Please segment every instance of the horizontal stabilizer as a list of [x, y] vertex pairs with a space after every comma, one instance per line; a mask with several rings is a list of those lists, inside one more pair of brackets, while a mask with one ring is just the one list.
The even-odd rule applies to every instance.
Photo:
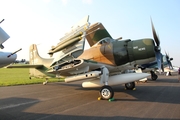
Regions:
[[14, 65], [10, 65], [6, 67], [9, 68], [41, 68], [45, 65], [37, 65], [23, 64], [20, 65], [18, 64], [19, 65], [15, 64]]

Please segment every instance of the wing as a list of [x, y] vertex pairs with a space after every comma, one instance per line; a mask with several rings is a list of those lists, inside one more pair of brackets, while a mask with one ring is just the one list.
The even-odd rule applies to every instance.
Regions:
[[80, 59], [76, 59], [76, 60], [69, 62], [64, 62], [63, 64], [59, 65], [58, 64], [58, 68], [48, 71], [50, 73], [57, 74], [55, 73], [60, 73], [60, 75], [65, 76], [71, 76], [84, 73], [91, 71], [98, 70], [103, 66], [106, 66], [109, 70], [110, 71], [111, 71], [116, 67], [114, 66], [102, 63], [96, 62], [97, 61], [88, 60]]
[[2, 43], [3, 43], [8, 39], [11, 37], [0, 27], [0, 47], [3, 48]]
[[72, 76], [85, 73], [93, 71], [100, 71], [101, 68], [105, 66], [108, 70], [110, 75], [112, 75], [126, 72], [126, 71], [134, 68], [134, 65], [131, 65], [131, 63], [124, 64], [119, 66], [116, 66], [108, 64], [95, 61], [91, 60], [79, 59], [75, 59], [71, 61], [64, 61], [60, 64], [55, 65], [48, 71], [47, 71], [48, 73], [59, 74], [62, 76]]
[[108, 32], [103, 25], [104, 24], [97, 22], [99, 23], [96, 23], [90, 26], [90, 27], [91, 28], [87, 29], [86, 33], [87, 32], [86, 38], [90, 46], [92, 46], [98, 42], [100, 40], [106, 37], [112, 38], [110, 34]]
[[84, 50], [85, 41], [86, 31], [87, 30], [89, 26], [89, 21], [88, 23], [89, 17], [90, 16], [87, 16], [75, 25], [74, 25], [69, 33], [65, 34], [65, 36], [61, 38], [59, 43], [55, 46], [53, 46], [50, 50], [48, 54], [51, 56], [54, 54], [55, 54], [54, 61], [53, 61], [51, 66], [53, 66], [58, 63], [62, 63], [64, 61], [68, 61], [78, 57], [80, 55], [81, 55]]

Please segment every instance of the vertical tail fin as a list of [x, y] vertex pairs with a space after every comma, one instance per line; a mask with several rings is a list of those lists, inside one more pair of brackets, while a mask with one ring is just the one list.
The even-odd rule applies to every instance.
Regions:
[[29, 53], [30, 51], [29, 56], [29, 63], [32, 65], [43, 65], [43, 67], [39, 68], [30, 68], [30, 77], [36, 77], [40, 78], [49, 77], [55, 77], [55, 76], [46, 72], [47, 70], [50, 66], [53, 60], [52, 58], [47, 59], [40, 57], [39, 52], [38, 54], [38, 50], [36, 44], [33, 44], [30, 46]]
[[40, 57], [40, 56], [38, 52], [37, 45], [36, 44], [32, 44], [30, 47], [29, 59], [30, 61], [29, 60], [30, 64], [34, 65], [38, 64], [42, 64], [46, 67], [50, 67], [51, 64], [53, 60], [53, 58], [50, 58], [48, 59]]

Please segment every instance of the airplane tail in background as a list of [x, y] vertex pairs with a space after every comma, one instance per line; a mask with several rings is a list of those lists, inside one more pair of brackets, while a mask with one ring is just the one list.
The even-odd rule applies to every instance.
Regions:
[[39, 53], [38, 52], [37, 45], [35, 44], [33, 44], [30, 46], [29, 53], [30, 51], [29, 56], [29, 63], [31, 67], [30, 68], [30, 77], [38, 77], [43, 78], [48, 76], [53, 77], [55, 76], [51, 74], [49, 74], [46, 72], [50, 66], [53, 60], [53, 58], [50, 58], [48, 59], [40, 57]]
[[31, 65], [40, 65], [41, 64], [45, 66], [46, 67], [50, 67], [51, 64], [53, 60], [53, 58], [47, 58], [49, 59], [40, 57], [39, 53], [38, 52], [37, 45], [36, 44], [32, 44], [30, 47], [30, 49], [29, 53], [30, 51], [29, 56], [30, 54], [29, 59], [31, 61], [29, 61]]

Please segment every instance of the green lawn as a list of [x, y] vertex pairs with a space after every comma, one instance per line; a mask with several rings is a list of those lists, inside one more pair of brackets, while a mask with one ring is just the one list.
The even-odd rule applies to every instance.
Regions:
[[[29, 79], [29, 69], [27, 68], [12, 68], [14, 69], [6, 68], [0, 68], [0, 86], [5, 86], [20, 85], [33, 84], [37, 84], [41, 83], [41, 84], [45, 81], [45, 77], [44, 79], [39, 78], [35, 78]], [[64, 81], [63, 79], [53, 78], [49, 78], [48, 82], [55, 82]]]

